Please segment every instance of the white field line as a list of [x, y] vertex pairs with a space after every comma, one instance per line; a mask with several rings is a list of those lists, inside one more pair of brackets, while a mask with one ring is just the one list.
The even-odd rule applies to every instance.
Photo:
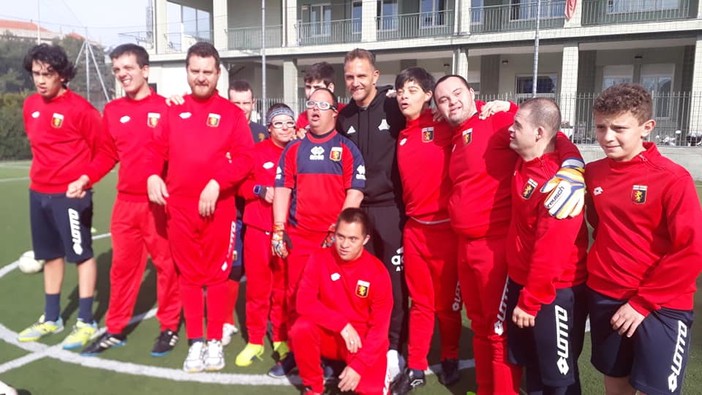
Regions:
[[12, 178], [0, 179], [0, 183], [12, 182], [17, 181], [24, 181], [29, 180], [29, 177], [14, 177], [16, 178]]

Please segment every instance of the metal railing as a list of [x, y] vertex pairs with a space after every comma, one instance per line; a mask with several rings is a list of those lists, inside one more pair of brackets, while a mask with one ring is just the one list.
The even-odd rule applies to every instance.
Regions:
[[[471, 8], [471, 24], [470, 29], [471, 33], [487, 33], [517, 31], [534, 30], [536, 26], [537, 6], [537, 2], [530, 2], [532, 3], [512, 4], [478, 7]], [[554, 1], [546, 0], [541, 0], [540, 29], [545, 29], [560, 28], [564, 26], [564, 18], [565, 0], [558, 0]]]
[[165, 53], [183, 53], [187, 52], [188, 48], [194, 44], [201, 41], [212, 43], [213, 41], [211, 34], [208, 37], [198, 36], [196, 34], [184, 33], [170, 33], [165, 35], [167, 43], [167, 47]]
[[377, 41], [425, 37], [448, 36], [452, 35], [454, 30], [454, 10], [444, 10], [442, 11], [415, 13], [376, 17], [377, 35]]
[[585, 0], [582, 4], [582, 25], [593, 25], [627, 23], [661, 21], [673, 20], [693, 18], [697, 15], [692, 14], [691, 2], [696, 0]]
[[298, 22], [297, 26], [298, 34], [298, 41], [299, 45], [317, 45], [361, 42], [361, 21], [356, 19], [345, 19], [343, 20], [335, 20], [323, 22]]
[[[259, 50], [261, 47], [261, 26], [256, 27], [234, 28], [227, 29], [228, 41], [228, 49], [235, 50]], [[283, 27], [282, 25], [265, 26], [265, 42], [266, 48], [278, 48], [282, 47]]]

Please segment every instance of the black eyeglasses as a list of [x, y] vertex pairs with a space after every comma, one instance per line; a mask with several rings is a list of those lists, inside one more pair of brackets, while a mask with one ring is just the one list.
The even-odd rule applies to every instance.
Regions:
[[275, 121], [277, 122], [272, 122], [271, 124], [275, 129], [294, 128], [295, 126], [295, 122], [291, 121], [285, 121], [287, 122], [279, 121]]
[[318, 109], [323, 111], [335, 108], [332, 104], [328, 102], [320, 101], [309, 100], [304, 104], [306, 104], [306, 108], [311, 109], [315, 107], [319, 108]]

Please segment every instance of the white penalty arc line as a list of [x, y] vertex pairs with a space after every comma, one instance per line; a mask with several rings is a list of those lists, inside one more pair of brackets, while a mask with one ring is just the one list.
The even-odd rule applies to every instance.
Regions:
[[[49, 358], [81, 366], [137, 376], [141, 376], [164, 379], [181, 382], [195, 382], [211, 384], [225, 384], [254, 386], [261, 385], [281, 386], [300, 385], [301, 381], [297, 375], [292, 375], [283, 379], [272, 378], [266, 375], [260, 374], [220, 373], [187, 373], [178, 369], [158, 367], [92, 357], [86, 357], [74, 352], [63, 350], [60, 344], [53, 346], [49, 346], [39, 343], [20, 343], [17, 339], [17, 333], [0, 324], [0, 340], [31, 353], [0, 365], [0, 374], [16, 369], [43, 358]], [[134, 317], [130, 320], [130, 324], [154, 317], [157, 309], [155, 308], [143, 314]], [[16, 261], [0, 269], [0, 279], [19, 266]], [[459, 361], [459, 369], [469, 369], [475, 366], [473, 359]], [[440, 364], [430, 366], [426, 373], [430, 374], [440, 371]], [[109, 233], [94, 236], [92, 240], [97, 240], [110, 237]], [[106, 328], [102, 328], [96, 336], [104, 332]]]

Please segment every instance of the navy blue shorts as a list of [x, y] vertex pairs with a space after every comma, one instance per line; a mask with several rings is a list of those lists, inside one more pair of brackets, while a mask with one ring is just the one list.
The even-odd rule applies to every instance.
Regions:
[[83, 198], [69, 198], [62, 194], [44, 194], [30, 190], [30, 218], [33, 249], [36, 259], [48, 260], [65, 257], [68, 262], [79, 263], [93, 257], [92, 240], [91, 232], [93, 212], [92, 197], [92, 191], [88, 191]]
[[612, 299], [588, 288], [592, 345], [592, 353], [591, 362], [597, 370], [610, 377], [624, 377], [629, 376], [631, 385], [637, 390], [651, 394], [657, 393], [680, 394], [690, 347], [690, 330], [693, 320], [693, 312], [663, 308], [652, 312], [644, 319], [631, 338], [619, 335], [612, 327], [611, 318], [626, 301]]
[[531, 393], [544, 391], [544, 387], [568, 389], [580, 388], [579, 375], [577, 362], [583, 347], [585, 325], [587, 314], [587, 302], [584, 284], [569, 288], [557, 289], [555, 299], [551, 304], [542, 306], [536, 317], [535, 326], [530, 328], [518, 328], [512, 320], [512, 314], [517, 304], [522, 286], [509, 279], [507, 287], [507, 311], [506, 316], [507, 328], [508, 355], [511, 363], [526, 367], [527, 391]]

